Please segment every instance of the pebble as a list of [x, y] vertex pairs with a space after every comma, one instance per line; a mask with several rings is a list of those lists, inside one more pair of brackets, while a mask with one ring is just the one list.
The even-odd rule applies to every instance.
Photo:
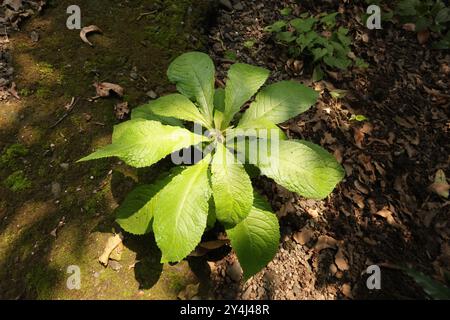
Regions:
[[244, 9], [244, 7], [242, 3], [243, 2], [239, 2], [237, 3], [232, 7], [236, 10], [239, 11], [240, 11]]
[[54, 197], [57, 198], [60, 196], [61, 192], [61, 185], [57, 182], [53, 182], [51, 186], [51, 191]]
[[149, 91], [145, 94], [152, 99], [156, 99], [158, 96], [156, 92], [152, 90]]
[[39, 33], [35, 31], [33, 31], [30, 33], [30, 37], [33, 42], [38, 42], [40, 37]]
[[108, 265], [111, 269], [115, 271], [119, 271], [122, 267], [122, 265], [118, 262], [113, 260], [109, 260]]
[[233, 10], [233, 6], [230, 0], [220, 0], [219, 3], [224, 7], [229, 10]]

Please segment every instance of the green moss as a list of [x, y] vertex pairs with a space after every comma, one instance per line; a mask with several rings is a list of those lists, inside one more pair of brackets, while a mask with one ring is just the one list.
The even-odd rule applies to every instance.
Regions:
[[7, 188], [14, 192], [20, 192], [25, 190], [31, 187], [31, 183], [26, 177], [23, 171], [19, 170], [10, 175], [3, 183]]
[[41, 99], [43, 99], [47, 98], [51, 96], [51, 90], [45, 87], [41, 87], [36, 90], [36, 96]]
[[48, 63], [44, 62], [41, 62], [37, 64], [37, 66], [38, 70], [41, 75], [41, 76], [48, 77], [53, 75], [54, 73], [54, 69], [52, 65]]
[[[153, 22], [152, 25], [145, 27], [144, 32], [147, 38], [144, 40], [149, 40], [163, 48], [179, 50], [181, 47], [185, 47], [186, 43], [190, 37], [191, 31], [198, 27], [198, 21], [202, 20], [204, 17], [197, 16], [197, 12], [201, 12], [203, 10], [192, 10], [192, 0], [181, 0], [173, 1], [165, 0], [158, 3], [165, 8], [157, 13], [150, 16]], [[193, 48], [197, 48], [201, 46], [201, 43], [191, 43]], [[206, 6], [205, 2], [197, 2], [196, 6]], [[208, 11], [206, 7], [204, 7], [204, 14]], [[170, 15], [170, 22], [166, 19]]]
[[22, 157], [28, 155], [29, 151], [24, 145], [18, 144], [13, 144], [6, 149], [0, 157], [0, 167], [12, 168], [13, 170], [16, 166], [16, 164], [17, 158]]
[[26, 275], [28, 292], [30, 291], [39, 299], [51, 299], [53, 296], [53, 292], [55, 283], [59, 282], [60, 274], [56, 270], [50, 269], [44, 265], [40, 267], [34, 268]]
[[89, 199], [84, 204], [83, 208], [87, 213], [89, 215], [93, 215], [99, 212], [105, 205], [106, 199], [105, 199], [107, 194], [110, 190], [109, 186], [103, 189], [95, 194]]
[[23, 97], [27, 97], [31, 95], [32, 93], [33, 92], [29, 89], [27, 88], [23, 88], [19, 90], [19, 96]]
[[181, 291], [186, 285], [186, 279], [185, 275], [178, 272], [169, 271], [171, 272], [167, 272], [165, 276], [167, 277], [169, 284], [169, 288], [177, 292]]

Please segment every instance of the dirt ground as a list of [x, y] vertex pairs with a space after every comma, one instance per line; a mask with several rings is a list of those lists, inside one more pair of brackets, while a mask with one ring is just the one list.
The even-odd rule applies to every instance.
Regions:
[[[448, 52], [432, 50], [429, 44], [419, 45], [414, 34], [390, 23], [384, 24], [382, 30], [368, 31], [360, 20], [364, 6], [357, 1], [344, 4], [327, 1], [304, 1], [301, 6], [294, 1], [232, 1], [212, 14], [204, 15], [205, 7], [198, 7], [198, 1], [138, 1], [113, 3], [106, 1], [78, 1], [83, 13], [83, 25], [96, 24], [103, 30], [103, 35], [92, 35], [93, 48], [81, 42], [78, 32], [65, 29], [66, 9], [71, 1], [49, 2], [41, 13], [23, 23], [20, 31], [12, 32], [4, 45], [12, 56], [15, 90], [0, 98], [0, 187], [0, 298], [15, 299], [175, 299], [199, 283], [197, 297], [225, 299], [423, 299], [425, 293], [412, 279], [392, 266], [409, 266], [444, 283], [450, 264], [450, 203], [429, 190], [437, 170], [442, 169], [449, 178], [450, 56]], [[134, 184], [154, 179], [167, 162], [145, 170], [134, 170], [113, 159], [84, 164], [74, 163], [95, 148], [110, 142], [113, 125], [119, 123], [113, 107], [124, 100], [131, 109], [155, 96], [173, 92], [175, 88], [167, 82], [165, 71], [172, 58], [188, 50], [202, 50], [210, 53], [218, 69], [218, 84], [225, 82], [226, 71], [234, 60], [266, 67], [273, 73], [270, 80], [291, 79], [303, 82], [321, 92], [321, 99], [313, 109], [281, 126], [289, 137], [314, 141], [332, 152], [345, 168], [346, 178], [327, 200], [321, 201], [306, 200], [285, 190], [266, 178], [254, 178], [254, 186], [269, 199], [281, 222], [282, 239], [277, 256], [265, 269], [245, 283], [241, 282], [235, 255], [226, 247], [202, 257], [188, 259], [176, 265], [161, 265], [159, 252], [151, 236], [135, 237], [125, 234], [122, 260], [105, 268], [97, 261], [109, 236], [121, 230], [114, 222], [114, 210]], [[293, 14], [306, 11], [313, 13], [340, 11], [339, 23], [349, 28], [354, 40], [353, 53], [369, 62], [369, 69], [328, 74], [324, 81], [311, 83], [311, 72], [306, 63], [291, 60], [284, 48], [276, 44], [263, 29], [281, 17], [279, 9], [293, 7]], [[89, 101], [95, 94], [94, 81], [105, 81], [121, 84], [126, 96]], [[372, 264], [382, 265], [382, 290], [367, 290], [365, 270]], [[67, 268], [76, 264], [82, 269], [82, 290], [67, 290]], [[348, 90], [344, 97], [334, 99], [330, 93], [337, 89]], [[79, 100], [69, 114], [65, 107], [73, 97]], [[351, 121], [351, 115], [365, 115], [366, 121]]]

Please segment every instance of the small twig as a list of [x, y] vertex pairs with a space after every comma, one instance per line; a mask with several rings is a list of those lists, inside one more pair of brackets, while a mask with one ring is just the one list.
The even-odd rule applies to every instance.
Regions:
[[157, 13], [157, 10], [153, 10], [153, 11], [142, 13], [140, 14], [136, 20], [137, 21], [141, 20], [143, 17]]
[[73, 110], [77, 104], [79, 100], [79, 98], [72, 97], [72, 98], [71, 102], [67, 105], [66, 104], [67, 112], [62, 116], [51, 126], [49, 127], [52, 129], [59, 125]]

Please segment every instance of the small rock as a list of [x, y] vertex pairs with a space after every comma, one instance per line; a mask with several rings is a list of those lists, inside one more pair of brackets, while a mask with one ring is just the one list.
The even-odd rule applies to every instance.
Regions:
[[308, 227], [304, 227], [300, 232], [298, 232], [293, 235], [294, 240], [299, 244], [304, 245], [309, 242], [312, 237], [314, 234], [314, 232], [310, 229]]
[[130, 78], [134, 80], [137, 80], [139, 77], [137, 72], [133, 70], [130, 74]]
[[233, 6], [230, 0], [220, 0], [219, 3], [224, 7], [229, 10], [233, 10]]
[[239, 2], [237, 3], [232, 7], [236, 10], [239, 11], [240, 11], [244, 9], [244, 7], [242, 3], [243, 2]]
[[55, 182], [53, 182], [51, 186], [51, 191], [54, 197], [57, 198], [60, 196], [61, 192], [61, 185], [59, 183]]
[[33, 30], [30, 34], [30, 37], [33, 42], [38, 42], [40, 38], [40, 36], [38, 32], [34, 31]]
[[118, 262], [114, 260], [109, 260], [108, 265], [111, 269], [115, 271], [119, 271], [122, 267], [122, 265]]
[[62, 169], [67, 171], [69, 168], [69, 164], [67, 163], [61, 163], [60, 166]]
[[238, 261], [236, 261], [231, 265], [229, 265], [226, 272], [227, 274], [233, 281], [238, 282], [241, 280], [243, 272], [241, 267]]
[[156, 92], [152, 90], [149, 91], [145, 94], [152, 99], [156, 99], [158, 96]]

